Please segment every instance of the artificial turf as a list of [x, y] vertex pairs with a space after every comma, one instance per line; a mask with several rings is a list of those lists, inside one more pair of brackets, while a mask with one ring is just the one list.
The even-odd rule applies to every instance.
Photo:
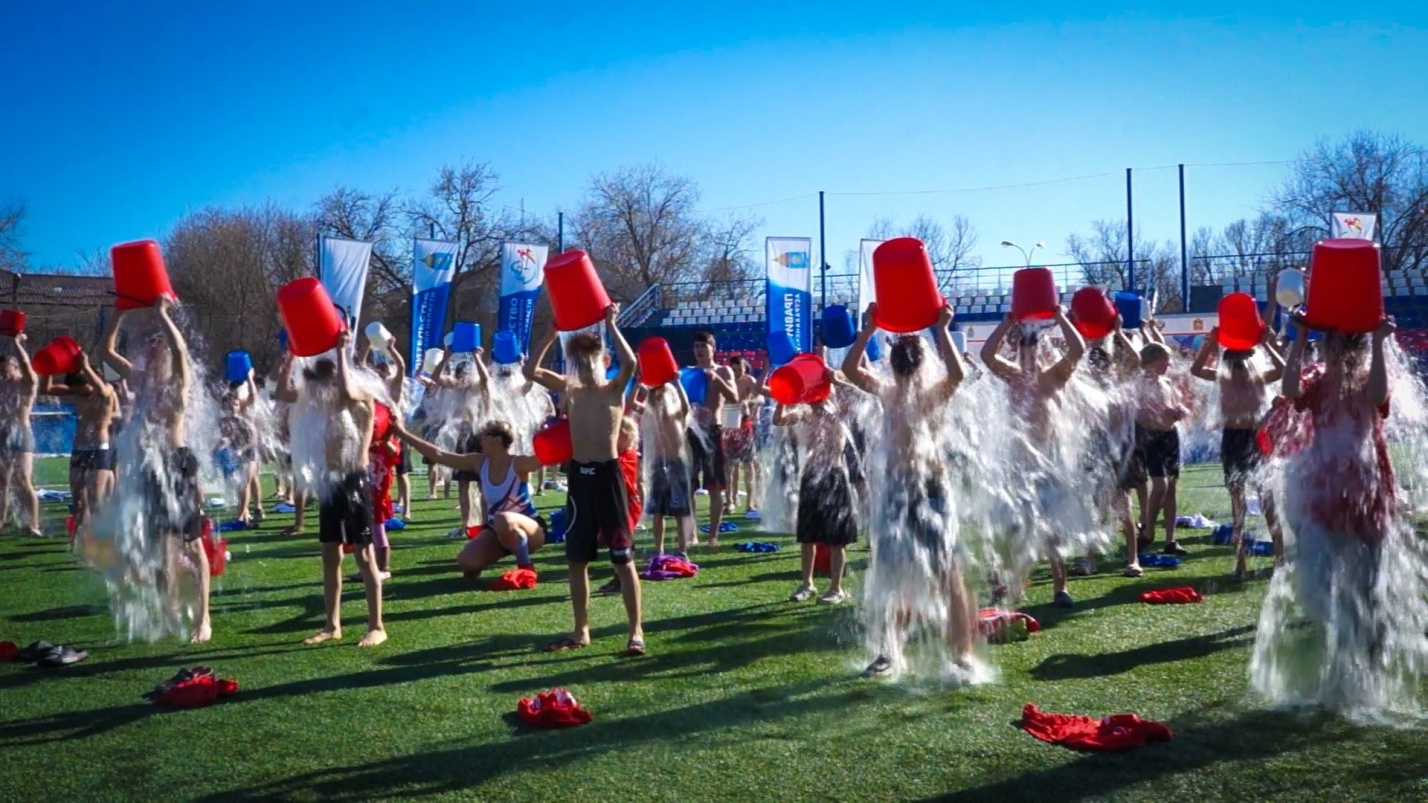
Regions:
[[[1428, 741], [1417, 731], [1352, 725], [1329, 715], [1268, 712], [1247, 691], [1247, 664], [1265, 578], [1234, 584], [1231, 548], [1210, 546], [1208, 530], [1183, 533], [1191, 554], [1177, 570], [1151, 569], [1142, 580], [1121, 579], [1118, 560], [1106, 559], [1097, 576], [1070, 581], [1078, 606], [1068, 613], [1049, 607], [1050, 586], [1040, 573], [1023, 607], [1044, 625], [1028, 642], [986, 648], [1001, 677], [994, 685], [957, 689], [932, 681], [879, 682], [858, 677], [865, 661], [855, 608], [788, 603], [796, 583], [797, 553], [790, 536], [755, 533], [746, 521], [717, 552], [697, 550], [698, 578], [644, 585], [649, 657], [623, 660], [624, 614], [618, 596], [592, 601], [593, 646], [582, 651], [545, 655], [537, 649], [571, 626], [559, 546], [536, 554], [542, 584], [530, 592], [489, 592], [454, 573], [455, 543], [440, 538], [457, 520], [452, 501], [422, 501], [415, 508], [420, 523], [393, 536], [395, 577], [386, 585], [388, 644], [371, 651], [355, 648], [366, 617], [359, 586], [344, 589], [345, 642], [309, 647], [299, 643], [322, 623], [316, 537], [281, 537], [287, 517], [275, 517], [259, 532], [229, 534], [234, 560], [213, 589], [214, 642], [206, 645], [119, 643], [100, 579], [75, 565], [62, 538], [0, 537], [0, 637], [24, 645], [36, 639], [88, 648], [90, 659], [61, 671], [0, 664], [0, 799], [381, 799], [429, 795], [468, 799], [833, 800], [1303, 800], [1307, 793], [1344, 800], [1428, 800]], [[1051, 711], [1100, 715], [1131, 710], [1171, 725], [1175, 739], [1125, 754], [1082, 755], [1037, 741], [1014, 726], [1026, 701]], [[201, 664], [240, 682], [239, 694], [207, 709], [162, 710], [140, 696], [181, 667]], [[563, 731], [527, 731], [512, 716], [517, 699], [554, 686], [568, 687], [594, 715], [594, 723]], [[1181, 510], [1223, 520], [1229, 510], [1214, 467], [1195, 467], [1182, 479]], [[1136, 601], [1143, 589], [1190, 584], [1206, 595], [1203, 605], [1151, 607]], [[778, 541], [777, 554], [744, 554], [726, 545], [753, 537]], [[42, 483], [58, 484], [63, 468], [48, 460], [38, 469]], [[538, 500], [544, 510], [561, 503], [549, 493]], [[853, 554], [855, 569], [867, 563], [862, 545]], [[608, 578], [609, 567], [594, 567], [596, 584]]]

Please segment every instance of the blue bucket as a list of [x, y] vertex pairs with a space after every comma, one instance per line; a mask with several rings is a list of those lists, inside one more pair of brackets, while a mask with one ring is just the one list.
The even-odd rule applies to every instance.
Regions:
[[227, 379], [230, 383], [247, 381], [252, 370], [252, 364], [250, 356], [246, 351], [236, 350], [228, 353], [225, 358], [226, 374]]
[[845, 305], [831, 305], [824, 308], [822, 315], [822, 334], [825, 347], [833, 349], [847, 348], [853, 344], [857, 335], [857, 328], [852, 315]]
[[281, 327], [278, 334], [278, 344], [284, 349], [288, 349], [288, 336], [286, 330]]
[[1141, 327], [1143, 323], [1143, 305], [1141, 296], [1133, 292], [1120, 291], [1114, 294], [1114, 304], [1121, 317], [1123, 329], [1136, 329]]
[[479, 324], [468, 322], [458, 322], [453, 326], [451, 349], [452, 353], [472, 353], [481, 345], [481, 329]]
[[698, 405], [703, 404], [707, 393], [707, 379], [702, 368], [691, 367], [680, 370], [680, 381], [691, 404]]
[[865, 352], [868, 359], [875, 362], [879, 360], [881, 356], [881, 337], [876, 333], [868, 342]]
[[493, 358], [495, 363], [502, 365], [509, 365], [519, 362], [520, 356], [520, 350], [517, 343], [515, 334], [509, 330], [502, 330], [495, 334], [493, 340]]
[[779, 367], [791, 360], [799, 352], [790, 337], [784, 330], [770, 332], [767, 338], [767, 347], [770, 364], [775, 367]]

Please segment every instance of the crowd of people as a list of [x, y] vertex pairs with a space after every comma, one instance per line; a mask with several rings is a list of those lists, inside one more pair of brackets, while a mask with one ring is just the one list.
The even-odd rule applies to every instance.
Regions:
[[[488, 365], [483, 353], [451, 354], [414, 382], [397, 351], [346, 336], [324, 357], [284, 360], [262, 383], [253, 374], [216, 393], [216, 436], [194, 431], [193, 407], [208, 393], [167, 299], [153, 310], [158, 332], [124, 355], [116, 345], [128, 314], [114, 316], [96, 355], [112, 381], [84, 354], [69, 375], [36, 376], [21, 336], [10, 338], [0, 378], [0, 498], [16, 497], [21, 528], [41, 533], [29, 415], [38, 395], [70, 401], [77, 423], [70, 468], [73, 525], [83, 540], [119, 496], [138, 501], [141, 528], [166, 554], [163, 580], [172, 587], [185, 570], [195, 577], [200, 601], [190, 631], [194, 643], [212, 638], [204, 531], [204, 466], [215, 465], [237, 498], [236, 527], [262, 524], [264, 468], [296, 515], [289, 536], [308, 531], [307, 500], [316, 500], [326, 622], [306, 643], [340, 640], [344, 555], [353, 554], [368, 605], [364, 648], [385, 642], [381, 588], [393, 571], [388, 524], [398, 512], [411, 521], [413, 452], [428, 465], [428, 496], [455, 485], [461, 514], [456, 569], [472, 580], [505, 561], [535, 576], [534, 555], [551, 543], [552, 527], [534, 501], [557, 476], [533, 454], [532, 439], [547, 420], [563, 420], [570, 437], [563, 533], [572, 604], [572, 629], [546, 646], [555, 652], [589, 645], [590, 564], [608, 560], [614, 576], [600, 591], [621, 594], [629, 623], [625, 656], [648, 652], [634, 537], [647, 517], [655, 554], [665, 554], [669, 518], [680, 554], [700, 545], [694, 501], [707, 491], [709, 547], [718, 547], [722, 521], [738, 512], [755, 519], [765, 498], [785, 497], [802, 564], [792, 602], [846, 603], [848, 549], [864, 536], [872, 552], [865, 598], [873, 656], [867, 675], [894, 674], [922, 593], [936, 599], [948, 656], [958, 669], [976, 674], [978, 587], [984, 576], [994, 599], [1015, 605], [1021, 599], [1028, 562], [1049, 565], [1054, 605], [1073, 607], [1067, 575], [1089, 572], [1111, 541], [1072, 543], [1048, 511], [1076, 502], [1064, 461], [1073, 458], [1093, 491], [1085, 501], [1089, 518], [1104, 535], [1121, 529], [1126, 577], [1140, 577], [1146, 552], [1183, 555], [1176, 528], [1183, 427], [1195, 415], [1216, 421], [1237, 554], [1235, 577], [1245, 578], [1249, 500], [1257, 497], [1273, 540], [1274, 559], [1324, 567], [1351, 548], [1366, 565], [1402, 516], [1382, 432], [1390, 394], [1384, 347], [1395, 328], [1390, 318], [1372, 336], [1325, 333], [1313, 347], [1302, 315], [1290, 314], [1287, 342], [1269, 324], [1253, 349], [1222, 350], [1213, 330], [1190, 362], [1164, 341], [1154, 320], [1088, 343], [1063, 309], [1047, 324], [1004, 319], [974, 358], [953, 344], [950, 306], [927, 332], [892, 336], [885, 361], [869, 360], [876, 307], [838, 366], [827, 366], [827, 395], [782, 405], [741, 356], [718, 365], [715, 335], [703, 331], [694, 340], [694, 368], [704, 376], [702, 398], [692, 398], [679, 379], [650, 388], [638, 383], [639, 360], [617, 325], [618, 305], [607, 310], [604, 333], [576, 332], [563, 342], [563, 373], [545, 367], [560, 334], [552, 330], [515, 366]], [[1008, 464], [1027, 487], [1005, 495], [1008, 525], [1025, 555], [986, 561], [962, 526], [978, 443], [927, 448], [971, 382], [1001, 383]], [[1057, 425], [1075, 376], [1108, 400], [1080, 421], [1075, 445]], [[1333, 471], [1302, 472], [1277, 489], [1267, 480], [1269, 465], [1307, 452]], [[1304, 595], [1322, 594], [1323, 571], [1302, 573]], [[1206, 382], [1217, 409], [1198, 409], [1194, 380]], [[828, 554], [827, 589], [817, 590], [815, 562]], [[1293, 533], [1298, 553], [1286, 550], [1285, 529]]]

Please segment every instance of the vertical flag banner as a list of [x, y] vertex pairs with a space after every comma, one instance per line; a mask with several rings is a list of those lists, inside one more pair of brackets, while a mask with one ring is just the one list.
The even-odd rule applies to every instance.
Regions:
[[811, 305], [812, 272], [811, 267], [811, 238], [789, 238], [771, 237], [766, 239], [767, 279], [766, 300], [769, 332], [785, 332], [799, 352], [808, 352], [812, 350]]
[[860, 327], [862, 324], [862, 314], [870, 304], [877, 301], [873, 276], [873, 252], [884, 241], [864, 239], [860, 241], [859, 262], [859, 279], [857, 308], [855, 319]]
[[341, 308], [345, 315], [349, 330], [355, 331], [359, 321], [373, 244], [338, 238], [319, 237], [319, 278], [335, 305]]
[[422, 358], [427, 349], [441, 346], [448, 300], [455, 271], [457, 243], [414, 238], [413, 295], [411, 306], [411, 335], [409, 364], [413, 377], [420, 371]]
[[548, 246], [513, 243], [504, 243], [502, 253], [501, 280], [497, 330], [508, 330], [514, 333], [523, 353], [529, 353], [534, 308], [543, 283], [543, 271], [548, 255]]
[[1333, 238], [1352, 238], [1373, 240], [1377, 218], [1377, 214], [1365, 213], [1354, 213], [1332, 212], [1331, 217], [1331, 232]]

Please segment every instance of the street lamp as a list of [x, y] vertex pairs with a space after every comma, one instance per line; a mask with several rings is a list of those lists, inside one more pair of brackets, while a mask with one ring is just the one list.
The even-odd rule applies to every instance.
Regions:
[[1026, 249], [1011, 241], [1004, 240], [999, 244], [1005, 248], [1015, 248], [1023, 254], [1025, 267], [1030, 267], [1031, 256], [1036, 250], [1045, 248], [1045, 243], [1040, 241], [1035, 243], [1029, 251]]

